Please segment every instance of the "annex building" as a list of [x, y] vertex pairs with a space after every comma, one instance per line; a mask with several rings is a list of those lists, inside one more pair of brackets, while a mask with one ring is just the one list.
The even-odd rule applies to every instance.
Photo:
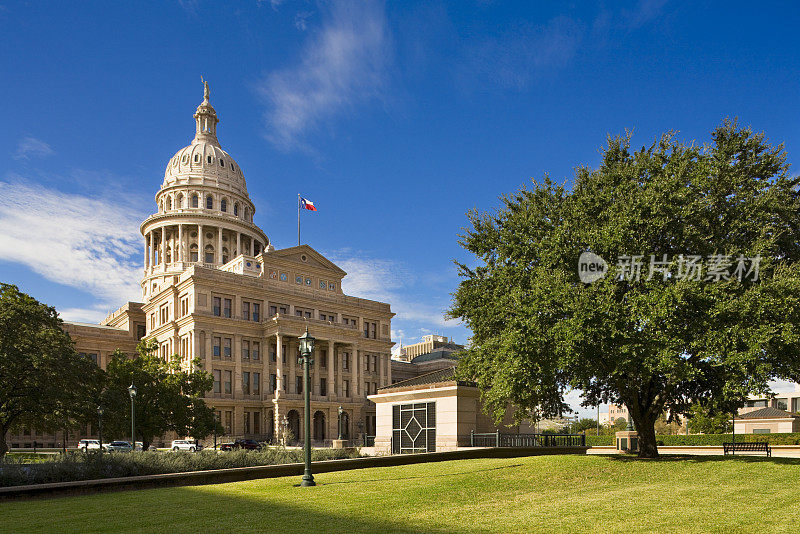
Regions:
[[[177, 358], [188, 368], [197, 357], [205, 370], [213, 375], [213, 388], [204, 400], [215, 409], [227, 435], [264, 440], [274, 439], [277, 430], [286, 425], [294, 437], [303, 440], [302, 370], [298, 362], [298, 338], [306, 329], [317, 339], [311, 381], [312, 441], [320, 443], [337, 437], [338, 409], [341, 405], [343, 433], [346, 440], [376, 433], [375, 405], [366, 398], [392, 382], [390, 334], [393, 314], [389, 304], [347, 295], [341, 290], [345, 272], [308, 245], [275, 250], [266, 233], [252, 221], [257, 208], [249, 197], [243, 170], [221, 146], [217, 136], [218, 117], [209, 100], [209, 85], [194, 115], [196, 127], [194, 139], [167, 162], [163, 183], [155, 197], [156, 211], [141, 223], [143, 250], [142, 302], [127, 302], [107, 317], [100, 325], [66, 322], [65, 329], [76, 343], [76, 349], [104, 368], [115, 348], [132, 354], [139, 339], [156, 339], [162, 358]], [[37, 435], [35, 430], [29, 429], [8, 438], [12, 447], [30, 447], [35, 440], [41, 446], [74, 445], [77, 440], [95, 433], [90, 429], [63, 440], [62, 436]]]

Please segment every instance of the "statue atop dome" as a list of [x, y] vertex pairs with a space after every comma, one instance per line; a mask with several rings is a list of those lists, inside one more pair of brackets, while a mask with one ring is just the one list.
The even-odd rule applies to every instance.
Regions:
[[201, 76], [201, 82], [203, 83], [204, 87], [204, 97], [203, 104], [209, 104], [210, 96], [210, 87], [207, 81], [204, 80], [202, 74]]

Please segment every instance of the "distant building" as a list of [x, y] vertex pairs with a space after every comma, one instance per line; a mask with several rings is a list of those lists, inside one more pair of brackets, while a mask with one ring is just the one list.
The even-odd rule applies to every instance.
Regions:
[[427, 335], [423, 337], [421, 342], [401, 347], [392, 357], [396, 360], [409, 362], [420, 355], [432, 353], [437, 350], [448, 352], [456, 352], [464, 350], [465, 346], [452, 342], [452, 340], [445, 336], [435, 335]]
[[800, 432], [800, 415], [783, 410], [771, 407], [762, 407], [749, 411], [738, 417], [734, 421], [735, 433], [740, 434], [754, 434], [787, 433]]

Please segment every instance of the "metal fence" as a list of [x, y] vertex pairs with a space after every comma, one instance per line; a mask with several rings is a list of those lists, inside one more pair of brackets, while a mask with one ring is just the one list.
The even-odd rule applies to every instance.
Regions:
[[470, 438], [470, 446], [477, 447], [552, 447], [585, 446], [586, 443], [584, 434], [504, 434], [499, 432], [489, 433], [476, 433], [472, 430]]

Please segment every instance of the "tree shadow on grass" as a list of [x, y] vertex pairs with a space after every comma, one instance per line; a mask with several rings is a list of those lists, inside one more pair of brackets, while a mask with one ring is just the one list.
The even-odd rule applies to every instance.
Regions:
[[364, 495], [348, 497], [337, 492], [325, 492], [320, 488], [288, 488], [291, 493], [287, 496], [287, 485], [282, 487], [271, 485], [239, 488], [226, 485], [209, 490], [210, 486], [168, 488], [59, 498], [43, 500], [0, 503], [0, 532], [57, 532], [61, 534], [99, 532], [254, 532], [289, 534], [315, 532], [368, 533], [464, 532], [430, 517], [432, 522], [412, 525], [402, 521], [394, 510], [381, 510], [379, 505], [367, 511], [363, 510]]
[[640, 458], [634, 455], [608, 455], [607, 457], [613, 461], [618, 462], [682, 462], [701, 463], [727, 461], [734, 461], [750, 463], [762, 463], [767, 462], [782, 465], [800, 465], [800, 458], [773, 457], [750, 455], [696, 455], [676, 454], [662, 455], [655, 459], [649, 458]]
[[368, 479], [348, 480], [333, 482], [326, 482], [317, 485], [329, 485], [352, 484], [375, 482], [400, 481], [419, 479], [425, 479], [447, 477], [493, 471], [520, 467], [524, 464], [511, 464], [513, 465], [502, 466], [451, 473], [433, 474], [422, 476], [415, 476], [391, 478]]

